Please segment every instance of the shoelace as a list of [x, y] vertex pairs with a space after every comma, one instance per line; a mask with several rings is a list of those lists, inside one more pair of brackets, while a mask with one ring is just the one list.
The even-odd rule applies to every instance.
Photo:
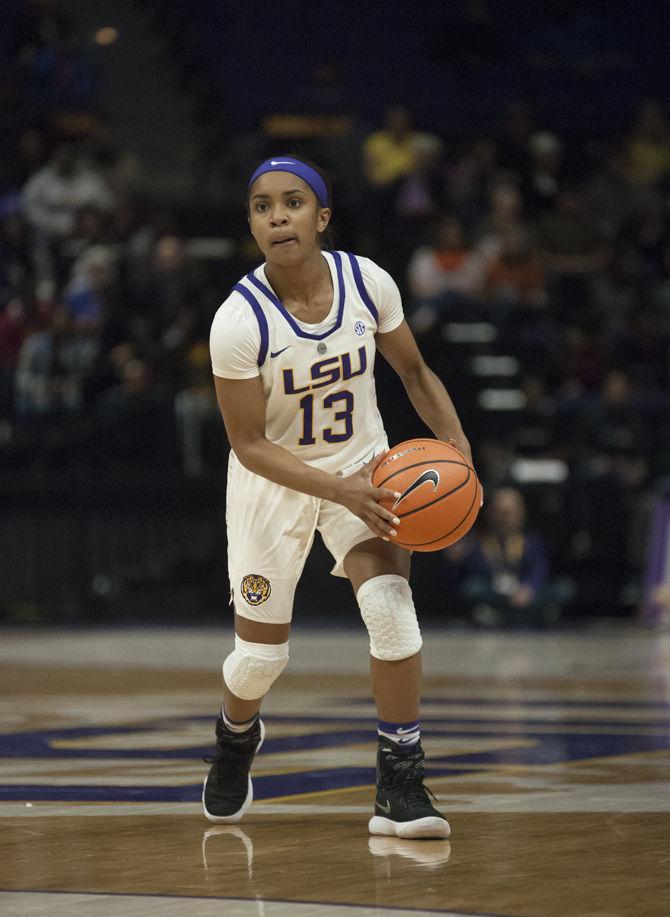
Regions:
[[241, 761], [236, 762], [229, 759], [214, 755], [215, 756], [204, 756], [203, 761], [208, 764], [214, 766], [217, 781], [223, 778], [224, 771], [232, 776], [232, 773], [244, 773], [247, 769], [246, 762]]
[[413, 755], [396, 761], [392, 767], [392, 772], [381, 784], [390, 795], [396, 793], [409, 801], [430, 802], [429, 796], [437, 801], [438, 797], [431, 789], [423, 784], [424, 772], [422, 755]]
[[203, 761], [208, 764], [215, 766], [216, 770], [217, 778], [220, 777], [224, 768], [235, 771], [245, 771], [248, 766], [249, 753], [247, 749], [237, 748], [229, 745], [222, 748], [217, 746], [217, 752], [213, 755], [208, 755], [203, 757]]

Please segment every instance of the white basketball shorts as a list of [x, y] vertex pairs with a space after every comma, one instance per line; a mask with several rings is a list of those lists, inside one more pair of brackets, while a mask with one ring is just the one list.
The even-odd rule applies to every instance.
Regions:
[[302, 572], [317, 529], [335, 561], [331, 574], [345, 577], [342, 563], [348, 552], [357, 544], [375, 537], [366, 524], [343, 506], [289, 489], [248, 471], [231, 451], [229, 459], [226, 512], [228, 544], [228, 567], [232, 598], [237, 614], [253, 620], [269, 623], [291, 622], [295, 589]]

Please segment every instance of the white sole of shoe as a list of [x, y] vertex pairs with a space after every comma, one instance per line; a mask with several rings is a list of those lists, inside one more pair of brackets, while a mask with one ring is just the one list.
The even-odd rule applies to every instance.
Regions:
[[[253, 787], [250, 775], [248, 778], [248, 793], [242, 805], [238, 811], [229, 816], [216, 816], [208, 812], [205, 803], [205, 789], [207, 777], [205, 777], [203, 783], [202, 804], [205, 817], [210, 821], [216, 823], [233, 823], [239, 821], [250, 807], [253, 800]], [[260, 739], [254, 754], [257, 754], [263, 743], [265, 735], [264, 723], [260, 719]]]
[[435, 817], [427, 817], [408, 822], [396, 822], [380, 816], [373, 816], [369, 823], [369, 830], [372, 835], [393, 836], [409, 839], [436, 838], [448, 838], [452, 832], [446, 819]]

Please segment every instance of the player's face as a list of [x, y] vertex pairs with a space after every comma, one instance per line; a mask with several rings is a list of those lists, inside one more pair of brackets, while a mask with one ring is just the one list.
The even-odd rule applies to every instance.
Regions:
[[301, 261], [315, 250], [319, 250], [318, 234], [324, 231], [330, 219], [331, 209], [320, 207], [313, 190], [299, 177], [287, 172], [276, 171], [263, 174], [255, 181], [250, 190], [249, 205], [249, 220], [252, 234], [267, 260], [285, 265], [293, 264]]

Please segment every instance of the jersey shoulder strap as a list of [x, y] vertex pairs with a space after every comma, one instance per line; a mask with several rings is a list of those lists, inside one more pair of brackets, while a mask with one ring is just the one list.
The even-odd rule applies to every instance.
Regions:
[[362, 301], [373, 317], [376, 323], [378, 323], [378, 311], [374, 303], [365, 286], [358, 260], [354, 254], [346, 253], [351, 266], [355, 284]]
[[252, 292], [240, 282], [233, 287], [233, 291], [240, 293], [250, 305], [256, 318], [259, 327], [260, 337], [260, 344], [258, 358], [258, 366], [261, 367], [266, 360], [269, 342], [269, 332], [267, 318], [258, 300]]

